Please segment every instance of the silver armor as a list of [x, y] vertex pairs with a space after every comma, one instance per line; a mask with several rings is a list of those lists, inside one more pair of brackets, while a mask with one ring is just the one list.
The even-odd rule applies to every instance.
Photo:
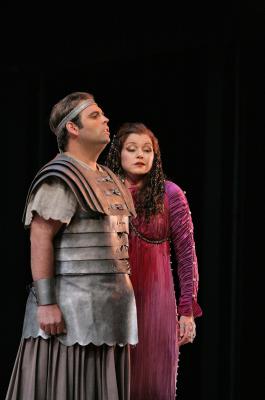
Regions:
[[[136, 344], [138, 340], [137, 333], [137, 320], [134, 293], [129, 276], [130, 268], [128, 257], [128, 223], [129, 215], [134, 215], [134, 208], [130, 209], [131, 201], [130, 197], [125, 198], [126, 190], [117, 185], [111, 176], [105, 172], [95, 172], [98, 184], [97, 193], [97, 205], [94, 209], [81, 207], [82, 202], [79, 202], [79, 209], [68, 226], [63, 229], [56, 237], [54, 241], [55, 273], [55, 289], [57, 302], [63, 314], [66, 324], [67, 333], [58, 336], [59, 341], [68, 346], [78, 343], [83, 346], [92, 343], [99, 346], [105, 343], [109, 345], [115, 345]], [[40, 329], [37, 319], [37, 304], [34, 286], [30, 292], [27, 303], [22, 337], [26, 338], [40, 336], [44, 338], [50, 338]], [[106, 203], [102, 206], [100, 193], [104, 193], [107, 189], [110, 193]], [[108, 215], [97, 211], [99, 207], [109, 210]], [[90, 200], [94, 194], [90, 192]]]

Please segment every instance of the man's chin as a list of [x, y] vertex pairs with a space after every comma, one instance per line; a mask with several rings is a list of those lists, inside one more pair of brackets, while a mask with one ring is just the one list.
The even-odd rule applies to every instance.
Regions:
[[102, 149], [102, 150], [110, 143], [110, 139], [106, 139], [106, 140], [103, 141], [103, 139], [101, 142], [97, 143], [97, 147]]
[[102, 144], [106, 146], [106, 145], [110, 143], [111, 139], [110, 141], [110, 137], [105, 138], [107, 139], [102, 140]]

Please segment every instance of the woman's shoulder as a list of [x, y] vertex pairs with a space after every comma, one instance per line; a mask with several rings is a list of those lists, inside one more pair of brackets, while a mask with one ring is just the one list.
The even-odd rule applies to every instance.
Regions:
[[185, 196], [185, 192], [180, 186], [173, 182], [169, 180], [165, 180], [165, 190], [168, 195], [174, 195]]
[[180, 186], [173, 182], [166, 179], [165, 184], [165, 193], [168, 199], [168, 201], [170, 209], [174, 209], [179, 211], [182, 212], [188, 208], [189, 208], [188, 199], [187, 201], [186, 193]]

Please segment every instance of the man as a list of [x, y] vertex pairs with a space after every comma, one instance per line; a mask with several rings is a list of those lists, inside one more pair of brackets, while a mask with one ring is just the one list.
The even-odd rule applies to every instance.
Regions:
[[97, 164], [98, 157], [110, 140], [107, 118], [90, 93], [76, 92], [65, 97], [53, 107], [50, 118], [50, 127], [56, 135], [60, 153], [39, 171], [30, 187], [23, 218], [25, 226], [30, 228], [31, 252], [31, 264], [33, 283], [27, 303], [21, 342], [6, 399], [37, 400], [129, 399], [129, 345], [138, 343], [135, 300], [129, 276], [130, 269], [128, 259], [128, 218], [135, 215], [132, 198], [118, 178], [107, 168]]

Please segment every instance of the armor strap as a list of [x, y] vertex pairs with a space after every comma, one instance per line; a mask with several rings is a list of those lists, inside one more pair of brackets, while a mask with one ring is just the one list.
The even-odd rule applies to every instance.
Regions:
[[49, 278], [46, 278], [37, 280], [33, 282], [33, 287], [34, 285], [36, 296], [38, 306], [39, 305], [45, 305], [54, 304], [58, 301], [56, 301], [55, 290], [55, 281], [53, 277]]
[[108, 167], [101, 165], [100, 165], [102, 169], [106, 171], [111, 177], [116, 184], [123, 195], [125, 201], [129, 210], [130, 210], [132, 216], [135, 217], [137, 216], [134, 206], [133, 200], [131, 194], [129, 190], [122, 182], [117, 175], [114, 174]]

